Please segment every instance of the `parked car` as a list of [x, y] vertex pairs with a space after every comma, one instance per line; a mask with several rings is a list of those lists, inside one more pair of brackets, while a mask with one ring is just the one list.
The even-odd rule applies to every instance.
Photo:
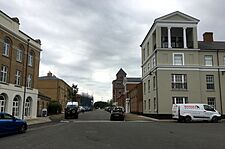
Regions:
[[173, 104], [172, 111], [172, 118], [178, 120], [178, 122], [183, 122], [200, 121], [205, 121], [218, 122], [220, 119], [221, 121], [221, 114], [211, 106], [206, 104]]
[[122, 107], [114, 107], [111, 112], [110, 118], [111, 122], [113, 120], [119, 120], [124, 121], [125, 116], [124, 113], [124, 108]]
[[15, 133], [22, 133], [26, 132], [27, 128], [27, 124], [26, 121], [19, 119], [7, 113], [1, 112], [0, 113], [0, 135], [3, 135]]
[[79, 115], [78, 108], [78, 103], [76, 102], [68, 102], [65, 108], [65, 113], [64, 111], [65, 117], [65, 119], [69, 118], [73, 118], [78, 119], [78, 113]]

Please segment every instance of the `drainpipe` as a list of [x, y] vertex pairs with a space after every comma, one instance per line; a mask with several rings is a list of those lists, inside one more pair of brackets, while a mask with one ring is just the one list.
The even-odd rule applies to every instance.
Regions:
[[223, 111], [222, 98], [222, 94], [221, 91], [222, 93], [221, 88], [221, 81], [220, 70], [219, 66], [220, 68], [219, 63], [219, 54], [217, 49], [217, 61], [218, 69], [218, 73], [219, 87], [219, 91], [220, 101], [221, 115], [223, 115]]
[[27, 39], [27, 55], [25, 65], [25, 76], [24, 81], [25, 79], [24, 84], [24, 91], [23, 102], [22, 115], [22, 119], [24, 119], [24, 114], [25, 106], [26, 94], [27, 80], [27, 74], [28, 60], [29, 49], [30, 39]]

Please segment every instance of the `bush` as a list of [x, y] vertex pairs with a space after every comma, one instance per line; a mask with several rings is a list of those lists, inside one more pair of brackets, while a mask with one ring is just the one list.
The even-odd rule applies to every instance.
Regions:
[[62, 105], [60, 103], [56, 102], [50, 102], [47, 109], [48, 109], [48, 114], [50, 115], [57, 114], [61, 113], [62, 109]]

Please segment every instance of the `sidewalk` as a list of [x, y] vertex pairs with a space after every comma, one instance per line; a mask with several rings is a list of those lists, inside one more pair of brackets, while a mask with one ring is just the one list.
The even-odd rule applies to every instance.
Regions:
[[63, 114], [58, 114], [56, 115], [52, 115], [45, 117], [38, 117], [34, 119], [27, 119], [26, 121], [28, 125], [39, 124], [43, 123], [52, 122], [61, 121], [59, 120], [63, 119], [64, 114], [63, 116]]

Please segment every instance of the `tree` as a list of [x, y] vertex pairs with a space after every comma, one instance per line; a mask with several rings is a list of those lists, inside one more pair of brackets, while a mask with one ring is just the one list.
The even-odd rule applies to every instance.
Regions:
[[76, 85], [72, 84], [72, 101], [76, 101], [76, 95], [78, 92], [78, 88], [79, 90], [78, 85]]
[[108, 106], [109, 106], [107, 102], [99, 101], [98, 101], [94, 103], [94, 106], [96, 109], [101, 108], [102, 109]]

